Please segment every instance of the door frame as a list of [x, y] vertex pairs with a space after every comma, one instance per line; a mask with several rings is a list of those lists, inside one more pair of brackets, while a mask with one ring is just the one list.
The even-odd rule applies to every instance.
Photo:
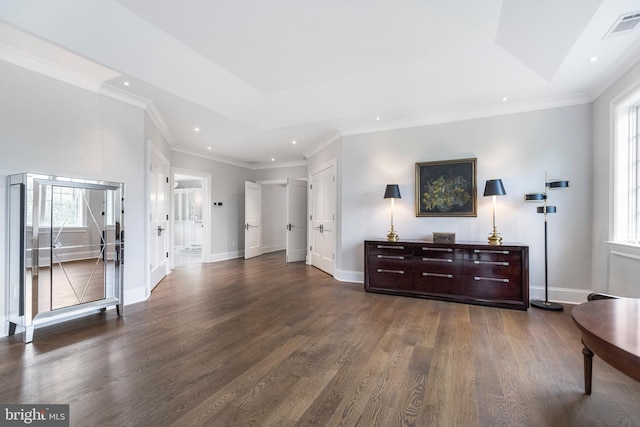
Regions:
[[[149, 225], [151, 212], [151, 204], [150, 200], [151, 186], [150, 177], [151, 173], [152, 155], [156, 155], [166, 167], [170, 175], [170, 162], [167, 158], [153, 142], [152, 140], [147, 140], [146, 161], [145, 186], [145, 194], [146, 198], [145, 205], [145, 222], [144, 233], [146, 244], [145, 264], [145, 298], [149, 298], [151, 291], [151, 272], [146, 266], [150, 265], [151, 261], [151, 238]], [[169, 260], [167, 260], [165, 272], [165, 278], [171, 271], [171, 266]], [[168, 244], [169, 242], [168, 233], [165, 233], [165, 246], [169, 251]], [[170, 206], [168, 200], [166, 203], [166, 210], [169, 214]], [[171, 224], [169, 219], [167, 223], [168, 232], [171, 230]]]
[[[304, 215], [299, 222], [303, 225], [307, 223], [308, 214], [308, 199], [309, 191], [308, 180], [305, 178], [288, 178], [286, 181], [286, 202], [285, 200], [286, 208], [286, 221], [288, 225], [293, 221], [290, 217], [291, 211], [291, 204], [292, 186], [304, 187], [305, 196], [304, 207], [305, 210]], [[294, 260], [290, 260], [290, 256], [294, 248], [291, 247], [291, 236], [292, 230], [288, 229], [285, 236], [285, 242], [286, 262], [294, 262], [303, 261], [307, 262], [307, 252], [306, 248], [308, 245], [308, 235], [307, 230], [301, 231], [303, 233], [305, 239], [303, 248], [303, 251], [296, 249], [301, 255], [304, 250], [304, 259], [300, 259], [299, 257], [294, 257]]]
[[[262, 212], [261, 214], [262, 206], [262, 185], [256, 182], [250, 181], [245, 181], [244, 213], [244, 260], [262, 255]], [[247, 208], [249, 197], [249, 192], [248, 190], [250, 186], [256, 186], [258, 191], [259, 198], [257, 202], [257, 207], [259, 212], [258, 221], [258, 225], [254, 226], [249, 223]], [[254, 227], [260, 229], [257, 230], [258, 236], [258, 244], [257, 249], [252, 252], [248, 246], [249, 241], [248, 234], [249, 230]]]
[[[285, 186], [289, 185], [289, 181], [294, 180], [304, 182], [306, 187], [307, 208], [308, 210], [309, 204], [309, 193], [308, 178], [302, 177], [295, 177], [291, 178], [276, 179], [264, 180], [257, 180], [256, 183], [263, 186], [274, 185], [278, 185]], [[306, 236], [306, 241], [305, 245], [307, 249], [305, 251], [305, 263], [310, 264], [308, 247], [309, 243], [309, 235], [307, 231]], [[287, 243], [288, 237], [285, 233], [285, 251], [289, 250]], [[283, 227], [287, 226], [286, 215], [283, 221]], [[309, 212], [307, 211], [307, 224], [309, 223], [308, 216]], [[285, 210], [287, 201], [285, 195]]]
[[[339, 188], [338, 184], [339, 180], [337, 163], [337, 159], [334, 158], [316, 167], [312, 170], [308, 171], [308, 179], [307, 184], [308, 186], [312, 185], [314, 175], [327, 169], [333, 168], [336, 181], [336, 187], [334, 204], [336, 212], [335, 215], [335, 235], [333, 251], [335, 255], [333, 262], [333, 270], [332, 274], [335, 278], [335, 273], [337, 269], [338, 259], [340, 255], [337, 250], [338, 244], [338, 240], [340, 237], [340, 228], [338, 211], [339, 209], [338, 203], [339, 197]], [[307, 253], [307, 264], [313, 266], [313, 255], [310, 246], [313, 241], [313, 229], [311, 217], [313, 210], [313, 199], [312, 190], [307, 186], [308, 194], [308, 208], [307, 219], [308, 223], [307, 228], [307, 245], [306, 249]]]
[[203, 225], [202, 236], [202, 248], [201, 263], [211, 262], [210, 249], [211, 235], [211, 204], [210, 200], [211, 188], [211, 174], [182, 168], [171, 167], [170, 176], [170, 183], [171, 197], [169, 218], [171, 223], [170, 237], [170, 264], [173, 269], [175, 265], [175, 254], [173, 249], [175, 236], [174, 235], [175, 231], [173, 225], [175, 206], [174, 190], [175, 188], [175, 174], [191, 176], [203, 179], [202, 196], [202, 221]]

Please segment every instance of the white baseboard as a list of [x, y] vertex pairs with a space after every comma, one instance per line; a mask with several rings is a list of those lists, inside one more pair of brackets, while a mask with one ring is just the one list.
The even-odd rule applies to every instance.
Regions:
[[334, 278], [339, 281], [344, 282], [360, 283], [364, 284], [364, 272], [342, 270], [336, 269], [335, 271]]
[[126, 284], [125, 287], [123, 301], [125, 305], [125, 314], [126, 312], [126, 305], [132, 304], [144, 301], [148, 299], [146, 292], [144, 287], [139, 287], [128, 289], [126, 289]]
[[[548, 288], [548, 297], [549, 301], [570, 304], [579, 304], [587, 302], [587, 296], [594, 291], [581, 289], [559, 288]], [[543, 300], [545, 299], [545, 291], [543, 286], [530, 286], [530, 299]]]
[[286, 250], [286, 248], [285, 244], [279, 244], [277, 245], [273, 245], [265, 247], [262, 248], [262, 252], [265, 253], [275, 252], [279, 251]]
[[244, 250], [240, 251], [212, 254], [209, 257], [208, 262], [216, 262], [233, 259], [240, 258], [244, 258]]

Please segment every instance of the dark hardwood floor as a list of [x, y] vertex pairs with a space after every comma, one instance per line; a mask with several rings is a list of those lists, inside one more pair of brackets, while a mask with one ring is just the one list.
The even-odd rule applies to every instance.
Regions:
[[365, 293], [361, 284], [342, 283], [303, 263], [285, 264], [283, 253], [271, 253], [248, 261], [236, 260], [178, 268], [157, 287], [148, 301], [126, 306], [126, 317], [120, 318], [112, 311], [36, 330], [33, 343], [24, 345], [20, 335], [0, 339], [0, 403], [69, 403], [72, 426], [271, 426], [304, 425], [335, 426], [613, 426], [640, 425], [640, 384], [594, 357], [593, 395], [583, 394], [583, 365], [579, 333], [570, 316], [571, 306], [559, 313], [530, 308], [528, 312]]

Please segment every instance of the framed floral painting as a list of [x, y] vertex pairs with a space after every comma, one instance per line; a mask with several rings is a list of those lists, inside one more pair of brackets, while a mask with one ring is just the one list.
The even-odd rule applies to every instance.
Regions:
[[476, 157], [466, 159], [416, 163], [416, 181], [415, 185], [416, 193], [416, 216], [433, 217], [464, 216], [477, 217], [476, 204]]

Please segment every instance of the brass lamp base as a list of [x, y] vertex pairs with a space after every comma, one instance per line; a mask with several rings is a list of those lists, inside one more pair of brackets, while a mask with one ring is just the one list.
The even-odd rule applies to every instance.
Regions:
[[398, 235], [393, 228], [392, 228], [388, 234], [387, 235], [387, 241], [397, 242], [399, 240], [399, 236]]
[[502, 243], [503, 238], [498, 233], [496, 228], [494, 226], [493, 232], [488, 238], [488, 243], [491, 245], [501, 245]]

